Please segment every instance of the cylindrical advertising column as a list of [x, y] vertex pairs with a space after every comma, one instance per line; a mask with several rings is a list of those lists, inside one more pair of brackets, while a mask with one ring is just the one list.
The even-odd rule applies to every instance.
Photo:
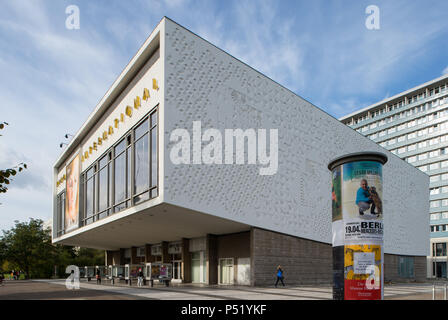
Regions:
[[334, 160], [327, 166], [332, 173], [332, 234], [333, 256], [333, 300], [378, 300], [383, 299], [383, 229], [383, 200], [382, 167], [387, 161], [387, 156], [381, 153], [371, 152], [364, 152], [345, 155]]

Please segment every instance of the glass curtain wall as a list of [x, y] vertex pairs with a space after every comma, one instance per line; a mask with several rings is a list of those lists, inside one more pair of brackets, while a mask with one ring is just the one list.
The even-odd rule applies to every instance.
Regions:
[[124, 135], [124, 137], [105, 153], [86, 170], [82, 173], [83, 191], [83, 225], [89, 224], [102, 218], [158, 196], [158, 126], [158, 112], [155, 108], [150, 114]]

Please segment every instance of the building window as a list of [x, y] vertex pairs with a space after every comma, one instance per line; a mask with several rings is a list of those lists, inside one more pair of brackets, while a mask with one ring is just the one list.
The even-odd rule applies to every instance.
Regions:
[[435, 208], [440, 207], [440, 201], [438, 200], [434, 201], [430, 201], [430, 208]]
[[157, 108], [147, 116], [147, 117], [128, 133], [89, 168], [83, 173], [84, 191], [84, 213], [83, 226], [103, 218], [113, 213], [121, 211], [134, 205], [158, 196], [158, 157]]
[[418, 143], [418, 148], [425, 148], [427, 145], [427, 141], [423, 141]]
[[433, 246], [433, 256], [447, 256], [447, 243], [434, 243]]
[[84, 212], [85, 212], [83, 221], [85, 225], [92, 223], [94, 221], [95, 205], [94, 207], [95, 195], [95, 182], [96, 164], [89, 169], [87, 171], [84, 175], [84, 191], [85, 199]]
[[110, 213], [111, 197], [111, 177], [112, 173], [111, 156], [110, 152], [109, 152], [99, 160], [98, 165], [99, 170], [98, 173], [98, 205], [99, 219], [106, 217]]
[[427, 153], [423, 153], [423, 154], [418, 155], [418, 160], [421, 161], [419, 160], [423, 160], [427, 159]]
[[156, 197], [158, 193], [157, 186], [158, 175], [157, 156], [157, 112], [154, 112], [142, 123], [134, 130], [135, 139], [134, 168], [134, 202], [138, 203], [147, 199]]
[[416, 161], [417, 161], [417, 157], [416, 156], [412, 156], [412, 157], [407, 158], [408, 163], [412, 163]]
[[430, 189], [430, 195], [436, 195], [440, 193], [440, 188], [434, 188]]
[[65, 226], [64, 227], [65, 219], [65, 190], [58, 195], [57, 196], [57, 231], [57, 236], [63, 235], [64, 234]]
[[114, 148], [114, 166], [115, 170], [114, 175], [114, 212], [120, 211], [130, 206], [130, 201], [131, 188], [130, 184], [131, 178], [131, 145], [132, 137], [130, 133], [129, 135], [119, 142]]
[[430, 220], [439, 220], [440, 218], [440, 213], [436, 213], [434, 214], [430, 214]]

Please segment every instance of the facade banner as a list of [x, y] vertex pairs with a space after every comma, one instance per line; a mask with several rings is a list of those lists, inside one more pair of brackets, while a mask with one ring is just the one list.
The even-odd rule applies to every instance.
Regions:
[[78, 154], [70, 163], [66, 168], [67, 183], [66, 188], [66, 201], [65, 224], [65, 230], [66, 232], [79, 227], [79, 193], [80, 165], [80, 159]]
[[383, 202], [382, 166], [387, 162], [387, 157], [380, 153], [358, 153], [345, 156], [334, 160], [330, 163], [329, 168], [332, 172], [332, 214], [333, 276], [333, 300], [377, 300], [383, 298], [383, 229]]

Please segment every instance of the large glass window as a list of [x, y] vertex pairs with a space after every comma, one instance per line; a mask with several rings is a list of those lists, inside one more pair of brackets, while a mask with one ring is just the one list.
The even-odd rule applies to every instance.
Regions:
[[434, 243], [433, 246], [433, 256], [446, 256], [447, 254], [447, 243]]
[[127, 133], [122, 140], [117, 143], [89, 168], [83, 173], [84, 209], [84, 225], [105, 217], [112, 213], [121, 211], [141, 202], [158, 196], [158, 155], [157, 110], [155, 110], [134, 128]]
[[111, 191], [110, 184], [111, 186], [110, 180], [112, 172], [111, 159], [111, 153], [108, 151], [107, 155], [100, 159], [98, 164], [99, 168], [98, 179], [98, 210], [100, 219], [107, 216], [109, 214], [109, 210], [111, 202]]
[[57, 236], [64, 234], [64, 230], [65, 228], [64, 224], [65, 220], [65, 191], [62, 191], [57, 197]]
[[85, 213], [84, 224], [88, 224], [93, 222], [93, 216], [95, 211], [94, 200], [95, 196], [94, 192], [95, 188], [95, 178], [96, 164], [89, 169], [85, 175], [86, 180], [85, 183]]
[[114, 195], [115, 203], [114, 212], [117, 212], [129, 207], [129, 200], [131, 191], [129, 182], [131, 178], [130, 175], [131, 165], [130, 167], [131, 153], [131, 135], [129, 135], [124, 139], [118, 143], [114, 150], [115, 157], [114, 162], [115, 170], [114, 183], [115, 191]]

